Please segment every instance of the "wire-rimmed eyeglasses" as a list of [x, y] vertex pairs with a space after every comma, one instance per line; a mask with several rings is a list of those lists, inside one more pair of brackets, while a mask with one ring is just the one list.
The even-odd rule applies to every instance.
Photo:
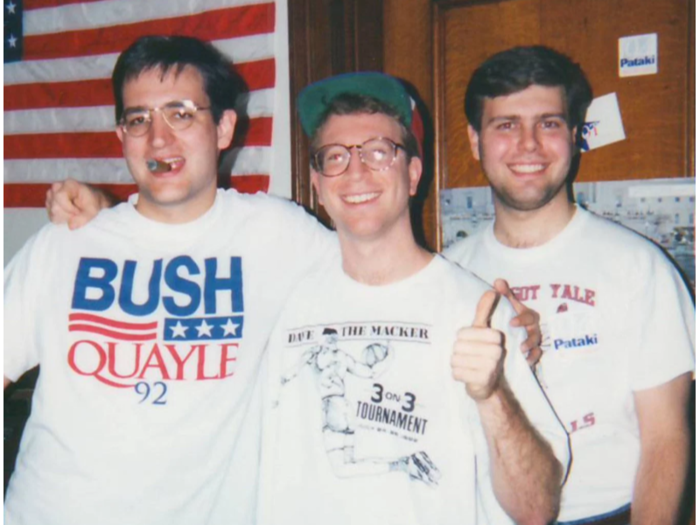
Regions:
[[169, 127], [176, 131], [181, 131], [190, 127], [194, 121], [197, 111], [212, 109], [208, 107], [197, 106], [192, 100], [177, 100], [154, 108], [140, 107], [126, 108], [119, 123], [124, 132], [133, 137], [139, 137], [145, 135], [150, 129], [154, 112], [160, 112], [164, 120]]
[[350, 164], [352, 148], [357, 149], [361, 161], [370, 169], [374, 171], [382, 171], [388, 169], [396, 159], [399, 149], [405, 149], [404, 145], [398, 144], [387, 138], [377, 137], [366, 141], [358, 145], [327, 144], [312, 153], [311, 159], [313, 168], [326, 177], [336, 177], [344, 174]]

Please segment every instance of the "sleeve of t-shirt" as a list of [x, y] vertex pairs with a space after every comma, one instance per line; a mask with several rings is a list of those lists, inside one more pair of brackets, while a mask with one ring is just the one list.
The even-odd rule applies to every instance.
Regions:
[[309, 273], [313, 269], [325, 264], [337, 257], [339, 253], [339, 247], [336, 234], [325, 227], [302, 207], [285, 199], [270, 196], [266, 198], [265, 220], [270, 227], [264, 228], [266, 235], [273, 236], [273, 242], [280, 259], [271, 263], [277, 264], [296, 282]]
[[463, 267], [462, 261], [466, 258], [467, 253], [466, 240], [463, 239], [452, 244], [441, 252], [443, 256], [447, 259], [460, 265]]
[[455, 242], [446, 248], [441, 253], [446, 259], [451, 261], [466, 269], [471, 271], [471, 263], [478, 245], [481, 243], [483, 238], [489, 230], [493, 228], [493, 221], [487, 221], [480, 226], [470, 237], [461, 239]]
[[[279, 426], [280, 410], [278, 406], [282, 389], [281, 379], [284, 373], [283, 366], [283, 358], [285, 333], [290, 326], [294, 326], [304, 308], [303, 302], [299, 305], [299, 295], [292, 293], [290, 300], [286, 304], [273, 329], [267, 344], [261, 370], [263, 386], [262, 421], [262, 438], [260, 460], [260, 477], [257, 496], [257, 525], [267, 525], [275, 522], [275, 512], [274, 501], [280, 497], [277, 492], [276, 482], [279, 478], [278, 450], [280, 441], [289, 436], [280, 435]], [[303, 281], [297, 288], [303, 290], [304, 285]]]
[[50, 259], [42, 256], [42, 247], [48, 231], [51, 225], [47, 225], [30, 239], [15, 255], [5, 269], [4, 280], [4, 376], [15, 382], [28, 370], [40, 363], [36, 341], [35, 315], [37, 302], [39, 298], [37, 291], [42, 289], [43, 276], [50, 271]]
[[686, 372], [694, 370], [695, 320], [694, 307], [686, 287], [677, 270], [661, 254], [654, 253], [638, 278], [639, 285], [630, 298], [629, 306], [631, 311], [626, 314], [627, 319], [634, 320], [639, 329], [629, 335], [635, 338], [630, 357], [630, 382], [633, 390], [641, 390], [661, 385]]

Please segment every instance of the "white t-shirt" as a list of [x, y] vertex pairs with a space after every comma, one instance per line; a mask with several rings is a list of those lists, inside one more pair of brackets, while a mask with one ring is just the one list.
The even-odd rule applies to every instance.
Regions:
[[658, 248], [632, 231], [578, 208], [576, 214], [561, 233], [543, 246], [529, 249], [515, 249], [504, 246], [494, 236], [492, 223], [446, 250], [444, 255], [488, 281], [499, 277], [506, 278], [518, 297], [527, 305], [540, 313], [544, 337], [543, 356], [537, 371], [538, 378], [571, 438], [572, 466], [563, 494], [560, 521], [569, 521], [608, 512], [630, 502], [640, 453], [639, 429], [634, 404], [633, 392], [662, 384], [694, 368], [694, 308], [679, 274]]
[[[463, 384], [452, 379], [450, 361], [457, 329], [472, 324], [477, 303], [488, 285], [437, 255], [427, 267], [405, 280], [385, 286], [366, 286], [344, 275], [339, 261], [309, 276], [293, 291], [270, 341], [259, 507], [260, 525], [299, 523], [312, 524], [430, 524], [511, 523], [493, 495], [489, 471], [488, 451], [475, 403], [467, 394]], [[514, 314], [508, 303], [501, 301], [493, 316], [493, 326], [505, 332], [508, 350], [505, 368], [509, 384], [534, 425], [548, 439], [564, 465], [569, 461], [566, 436], [518, 348], [525, 332], [507, 325]]]
[[40, 363], [40, 374], [5, 505], [5, 524], [116, 525], [230, 524], [247, 522], [253, 510], [258, 461], [260, 415], [254, 387], [265, 343], [291, 288], [321, 260], [337, 252], [337, 240], [297, 205], [264, 195], [245, 195], [220, 191], [212, 208], [196, 221], [180, 225], [159, 224], [140, 215], [130, 203], [105, 211], [84, 228], [71, 232], [64, 226], [46, 225], [15, 257], [5, 271], [4, 370], [8, 379], [17, 380], [23, 372]]

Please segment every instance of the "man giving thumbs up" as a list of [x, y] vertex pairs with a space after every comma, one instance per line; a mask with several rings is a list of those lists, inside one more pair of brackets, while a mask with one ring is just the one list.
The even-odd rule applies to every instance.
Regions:
[[[552, 493], [559, 490], [554, 480], [546, 474], [553, 468], [551, 462], [541, 460], [547, 453], [549, 447], [538, 436], [512, 393], [504, 372], [504, 362], [508, 356], [504, 344], [504, 333], [491, 327], [491, 320], [500, 296], [495, 290], [487, 290], [477, 303], [473, 324], [458, 331], [451, 360], [453, 378], [464, 383], [468, 395], [475, 401], [488, 446], [493, 487], [503, 508], [537, 509], [544, 505]], [[504, 280], [499, 280], [496, 287], [511, 293]], [[527, 471], [529, 476], [522, 476]]]
[[526, 331], [511, 325], [515, 310], [506, 300], [495, 306], [498, 294], [478, 278], [419, 246], [412, 235], [408, 204], [420, 180], [422, 164], [411, 125], [410, 99], [397, 79], [377, 73], [339, 75], [308, 87], [298, 98], [302, 125], [310, 138], [312, 181], [318, 197], [336, 226], [342, 256], [298, 283], [269, 341], [258, 524], [350, 524], [546, 524], [556, 517], [567, 449], [566, 437], [533, 376], [521, 350], [527, 350]]

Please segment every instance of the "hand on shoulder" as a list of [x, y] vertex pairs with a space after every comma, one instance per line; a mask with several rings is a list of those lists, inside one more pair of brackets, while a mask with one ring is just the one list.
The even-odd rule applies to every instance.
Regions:
[[67, 223], [71, 230], [79, 228], [91, 221], [100, 210], [115, 205], [114, 201], [102, 191], [70, 178], [63, 181], [53, 183], [47, 192], [46, 201], [46, 206], [49, 218], [54, 224], [62, 224]]

